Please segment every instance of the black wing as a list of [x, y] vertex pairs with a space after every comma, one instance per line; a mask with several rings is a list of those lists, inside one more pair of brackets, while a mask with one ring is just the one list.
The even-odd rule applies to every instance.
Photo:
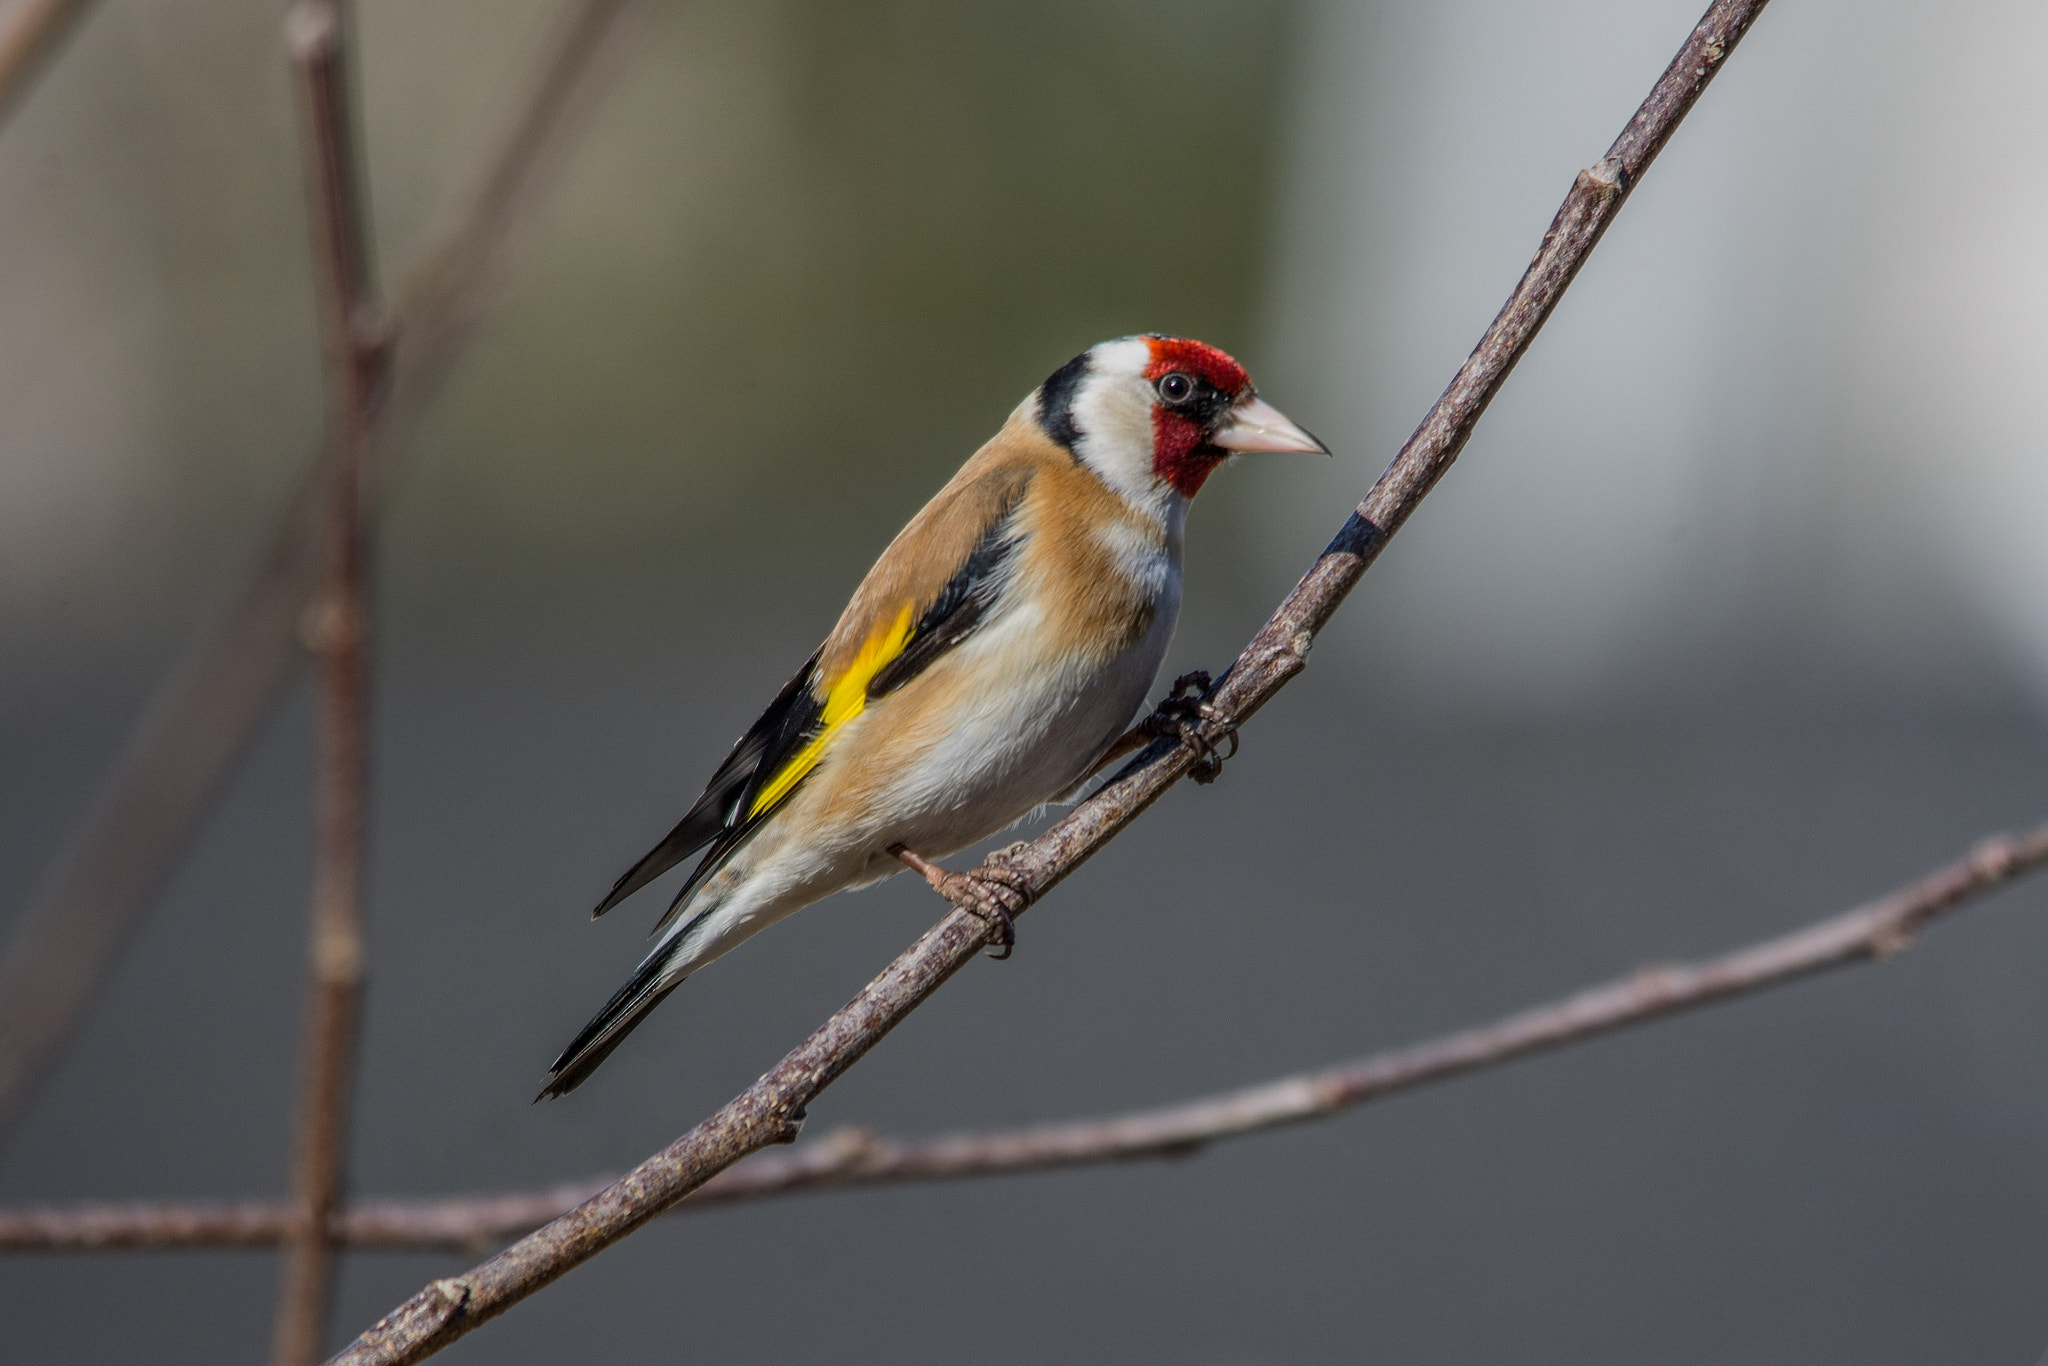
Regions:
[[902, 653], [875, 674], [865, 691], [871, 701], [899, 689], [921, 673], [946, 652], [967, 638], [980, 624], [999, 587], [1002, 574], [1019, 544], [1006, 509], [991, 525], [960, 568], [918, 620]]
[[[669, 835], [626, 873], [592, 913], [598, 917], [699, 850], [709, 848], [655, 927], [656, 933], [667, 926], [688, 897], [781, 803], [754, 812], [755, 799], [822, 730], [823, 696], [816, 677], [822, 651], [813, 655], [736, 745], [695, 804]], [[900, 653], [873, 676], [865, 690], [868, 700], [878, 699], [904, 686], [980, 626], [1019, 542], [1008, 517], [1014, 499], [992, 523], [962, 565], [918, 619]]]
[[811, 657], [737, 743], [700, 796], [676, 827], [656, 846], [623, 875], [591, 914], [600, 916], [701, 849], [746, 825], [745, 814], [756, 792], [804, 742], [805, 735], [816, 727], [823, 705], [813, 686], [822, 650]]
[[[823, 731], [823, 706], [817, 674], [822, 651], [813, 655], [733, 749], [692, 809], [667, 837], [620, 879], [594, 914], [603, 913], [698, 850], [710, 846], [657, 925], [656, 933], [672, 921], [686, 900], [786, 798], [787, 792], [760, 812], [754, 809], [761, 794]], [[876, 671], [864, 691], [868, 699], [879, 698], [905, 685], [982, 624], [1018, 543], [1008, 527], [1013, 498], [916, 623], [895, 659]], [[687, 928], [671, 942], [659, 946], [556, 1060], [542, 1098], [559, 1096], [579, 1085], [683, 978], [667, 976], [691, 933]]]

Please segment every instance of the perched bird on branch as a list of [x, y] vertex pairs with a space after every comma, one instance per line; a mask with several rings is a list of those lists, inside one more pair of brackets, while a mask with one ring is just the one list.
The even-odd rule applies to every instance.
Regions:
[[1238, 452], [1327, 452], [1323, 444], [1258, 397], [1241, 365], [1199, 341], [1149, 334], [1100, 343], [1053, 373], [896, 537], [860, 585], [831, 634], [740, 740], [681, 822], [619, 880], [593, 913], [600, 915], [702, 849], [704, 855], [656, 926], [657, 942], [635, 973], [554, 1062], [543, 1098], [577, 1087], [683, 977], [785, 916], [828, 895], [914, 868], [943, 893], [992, 921], [992, 943], [1008, 950], [1010, 908], [1021, 904], [998, 859], [971, 873], [950, 873], [930, 861], [982, 840], [1080, 787], [1093, 773], [1156, 735], [1188, 730], [1186, 706], [1163, 708], [1132, 728], [1165, 656], [1180, 607], [1185, 510], [1210, 473]]

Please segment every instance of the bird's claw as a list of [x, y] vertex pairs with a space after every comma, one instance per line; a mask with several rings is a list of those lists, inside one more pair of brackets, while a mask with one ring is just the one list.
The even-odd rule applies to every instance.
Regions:
[[1030, 901], [1029, 878], [1023, 869], [1016, 864], [1009, 849], [991, 854], [981, 867], [963, 872], [948, 871], [897, 845], [891, 849], [895, 856], [922, 875], [933, 889], [958, 908], [976, 916], [989, 924], [988, 946], [992, 958], [999, 960], [1010, 957], [1016, 941], [1014, 918]]
[[992, 958], [999, 960], [1010, 957], [1016, 941], [1013, 917], [1022, 912], [1029, 900], [1029, 880], [1023, 869], [1017, 865], [1009, 850], [992, 853], [982, 866], [970, 871], [948, 874], [946, 886], [938, 889], [956, 904], [987, 921], [991, 927], [988, 947]]
[[1219, 737], [1229, 741], [1228, 752], [1219, 752], [1215, 744], [1200, 728], [1202, 722], [1222, 723], [1222, 715], [1206, 700], [1215, 685], [1207, 671], [1195, 670], [1177, 677], [1169, 694], [1158, 703], [1153, 712], [1141, 725], [1154, 736], [1177, 738], [1194, 752], [1195, 759], [1188, 774], [1199, 784], [1211, 783], [1219, 776], [1225, 762], [1236, 755], [1239, 743], [1236, 725], [1224, 723]]

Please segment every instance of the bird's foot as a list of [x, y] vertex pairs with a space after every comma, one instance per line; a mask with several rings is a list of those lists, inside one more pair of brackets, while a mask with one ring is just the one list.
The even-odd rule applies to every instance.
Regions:
[[1015, 863], [1010, 849], [994, 853], [978, 868], [964, 872], [949, 871], [899, 844], [888, 851], [922, 877], [942, 896], [957, 907], [983, 919], [990, 927], [988, 946], [994, 959], [1009, 958], [1015, 945], [1014, 915], [1021, 913], [1030, 900], [1029, 880], [1023, 869]]
[[1225, 762], [1236, 755], [1239, 741], [1236, 725], [1225, 725], [1218, 737], [1229, 740], [1229, 752], [1219, 752], [1215, 744], [1200, 728], [1202, 722], [1221, 722], [1221, 715], [1207, 700], [1215, 685], [1207, 671], [1195, 670], [1177, 677], [1169, 693], [1137, 728], [1150, 736], [1178, 738], [1192, 750], [1196, 757], [1188, 775], [1199, 784], [1212, 783], [1220, 774]]

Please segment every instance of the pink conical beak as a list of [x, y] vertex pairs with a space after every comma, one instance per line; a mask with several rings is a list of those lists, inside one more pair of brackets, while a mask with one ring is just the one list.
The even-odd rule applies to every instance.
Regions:
[[1211, 444], [1234, 453], [1331, 453], [1322, 442], [1265, 401], [1254, 396], [1235, 405], [1227, 414], [1225, 422], [1210, 438]]

